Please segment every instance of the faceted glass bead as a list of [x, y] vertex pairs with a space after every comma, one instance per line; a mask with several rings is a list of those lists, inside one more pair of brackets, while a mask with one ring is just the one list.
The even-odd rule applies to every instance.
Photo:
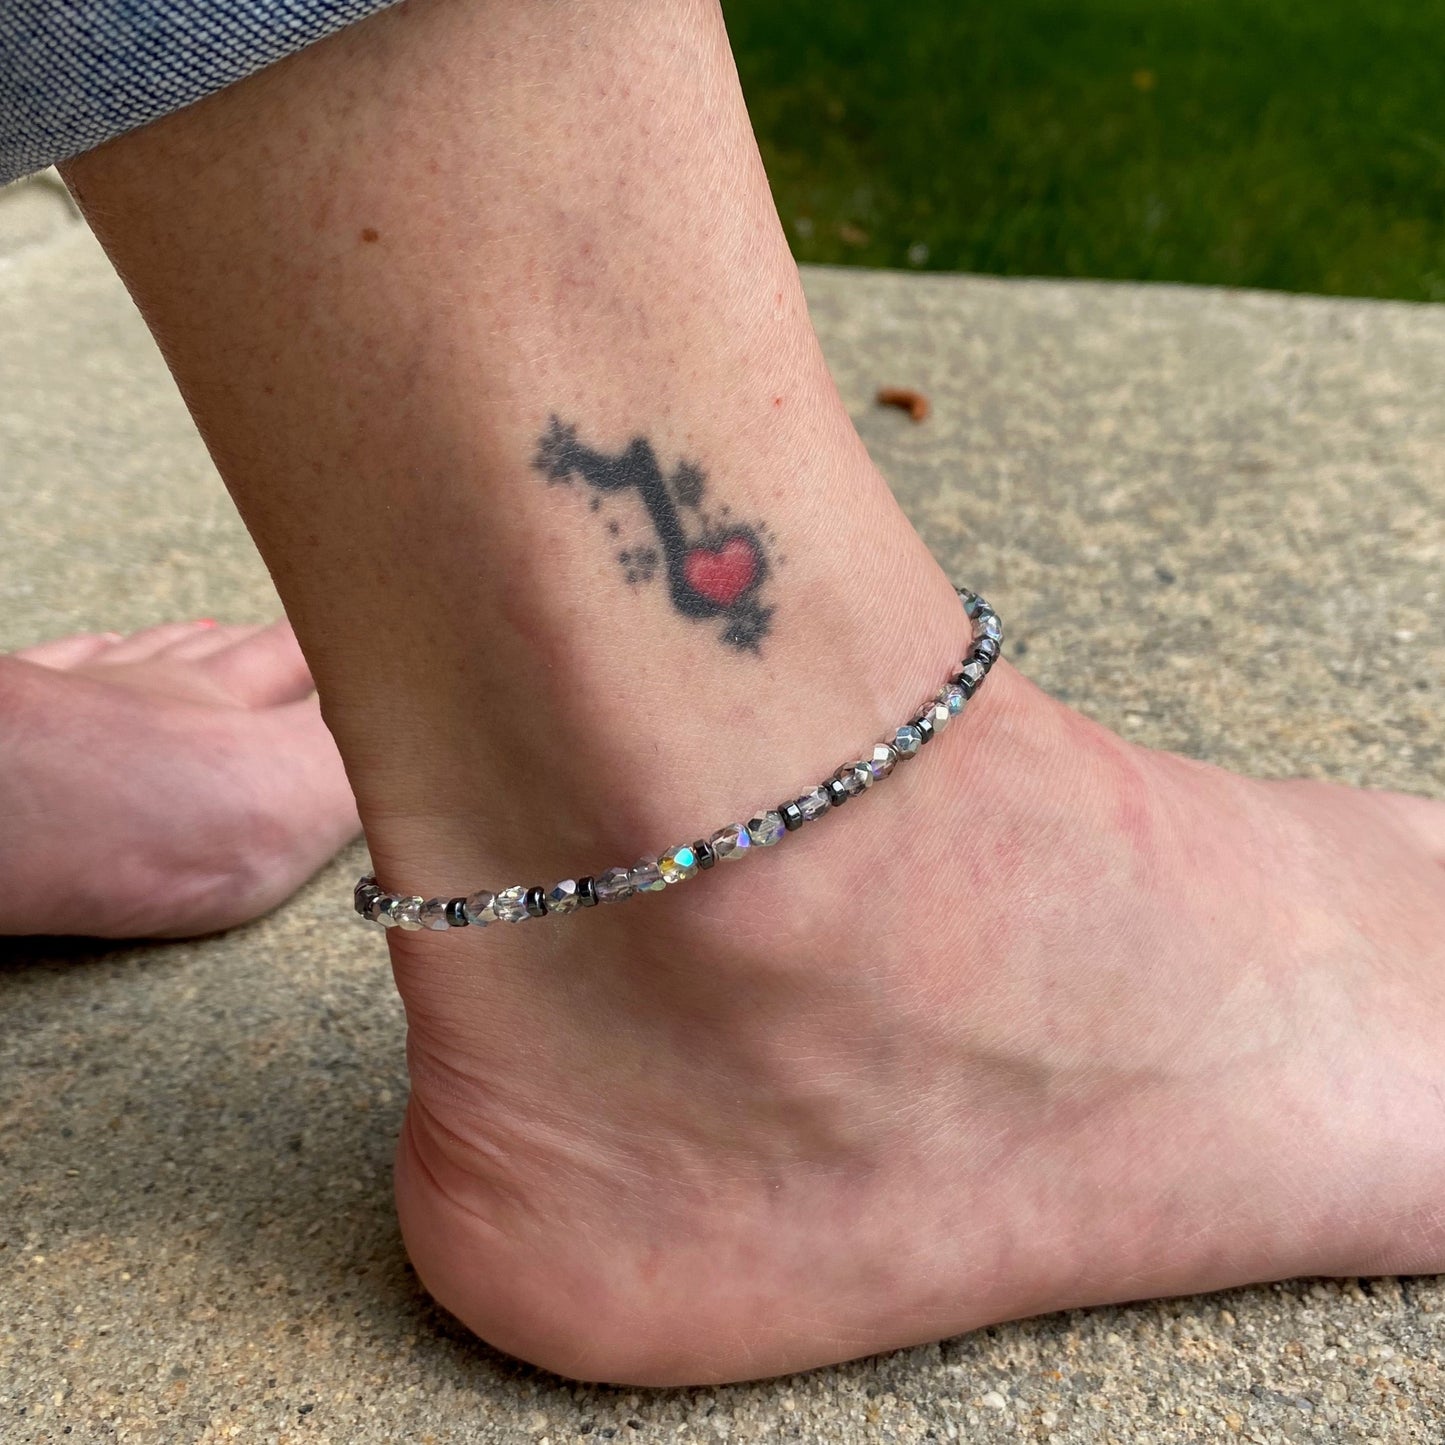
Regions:
[[960, 670], [960, 675], [970, 685], [976, 688], [984, 679], [988, 670], [980, 663], [972, 660], [965, 663]]
[[814, 821], [829, 809], [831, 802], [825, 787], [819, 786], [809, 790], [795, 801], [805, 821]]
[[885, 778], [891, 773], [898, 759], [898, 754], [892, 746], [886, 743], [878, 743], [875, 747], [867, 765], [874, 780]]
[[932, 722], [935, 733], [940, 733], [945, 730], [951, 720], [953, 715], [946, 703], [942, 702], [936, 702], [926, 709], [924, 714]]
[[516, 885], [496, 894], [492, 905], [496, 918], [500, 921], [508, 923], [523, 921], [530, 917], [526, 905], [526, 896], [529, 890], [526, 885]]
[[399, 900], [392, 895], [382, 894], [372, 906], [372, 915], [376, 921], [386, 928], [395, 927], [398, 923], [393, 911], [394, 906]]
[[917, 728], [909, 723], [898, 728], [895, 733], [892, 745], [901, 757], [912, 757], [918, 752], [922, 745], [923, 739]]
[[975, 618], [980, 612], [989, 610], [988, 605], [982, 597], [972, 592], [965, 593], [961, 591], [960, 595], [966, 614], [971, 618]]
[[975, 618], [974, 625], [974, 637], [976, 641], [988, 638], [1001, 645], [1003, 640], [1003, 630], [1001, 622], [994, 613], [984, 613]]
[[968, 700], [963, 690], [956, 685], [951, 683], [942, 688], [938, 696], [938, 700], [947, 706], [951, 716], [956, 717], [964, 711]]
[[392, 911], [396, 924], [405, 931], [419, 931], [423, 926], [420, 915], [424, 900], [418, 895], [399, 899]]
[[772, 846], [780, 840], [786, 831], [781, 815], [775, 810], [767, 810], [750, 820], [747, 830], [752, 845], [762, 847]]
[[742, 824], [731, 824], [715, 832], [709, 840], [715, 854], [720, 861], [733, 861], [745, 857], [753, 843], [747, 826]]
[[628, 868], [622, 867], [610, 867], [594, 879], [594, 890], [600, 903], [610, 903], [623, 900], [631, 896], [633, 891]]
[[466, 898], [463, 911], [469, 923], [475, 926], [484, 927], [497, 920], [497, 915], [494, 909], [494, 893], [481, 889]]
[[419, 920], [423, 928], [438, 931], [445, 930], [450, 926], [446, 915], [447, 899], [434, 898], [424, 902], [419, 911]]
[[693, 877], [699, 869], [695, 855], [690, 845], [681, 845], [666, 851], [659, 860], [659, 868], [665, 882], [669, 884], [679, 883]]
[[[834, 777], [841, 784], [849, 797], [855, 797], [866, 787], [858, 773], [859, 764], [848, 764], [838, 770]], [[868, 780], [871, 784], [871, 773]]]
[[545, 900], [548, 913], [564, 914], [572, 912], [580, 906], [576, 879], [566, 879], [556, 883], [546, 892]]
[[666, 885], [657, 860], [650, 858], [645, 858], [638, 861], [630, 871], [630, 881], [634, 891], [647, 892], [661, 891]]

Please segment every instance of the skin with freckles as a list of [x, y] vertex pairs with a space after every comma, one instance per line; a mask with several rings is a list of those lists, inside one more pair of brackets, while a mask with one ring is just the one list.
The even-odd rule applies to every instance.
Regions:
[[[1428, 1270], [1444, 1266], [1445, 808], [1424, 800], [1246, 780], [1130, 746], [1046, 698], [1002, 662], [968, 712], [898, 778], [766, 856], [650, 898], [557, 921], [386, 936], [408, 1020], [412, 1086], [395, 1180], [406, 1248], [437, 1299], [497, 1346], [579, 1377], [655, 1384], [715, 1381], [803, 1368], [1042, 1310], [1308, 1273]], [[395, 892], [454, 895], [485, 879], [543, 882], [677, 843], [800, 791], [913, 709], [956, 665], [966, 634], [953, 592], [866, 457], [824, 368], [753, 145], [717, 8], [703, 0], [451, 4], [413, 0], [213, 98], [70, 164], [66, 175], [142, 307], [282, 592], [353, 784], [380, 882]], [[720, 645], [719, 626], [679, 609], [676, 576], [628, 585], [587, 468], [569, 457], [570, 486], [548, 485], [533, 464], [555, 416], [579, 446], [639, 477], [687, 463], [705, 474], [707, 504], [768, 533], [778, 554], [755, 596], [772, 611], [757, 648]], [[729, 564], [695, 575], [721, 596]]]

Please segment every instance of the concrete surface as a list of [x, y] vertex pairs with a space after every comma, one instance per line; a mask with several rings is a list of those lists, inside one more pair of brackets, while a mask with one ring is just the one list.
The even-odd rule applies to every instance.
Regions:
[[[1203, 1298], [1050, 1317], [792, 1379], [734, 1388], [652, 1393], [571, 1386], [488, 1351], [428, 1305], [403, 1261], [389, 1202], [389, 1156], [405, 1092], [401, 1020], [379, 938], [344, 918], [355, 849], [277, 914], [222, 938], [158, 947], [110, 948], [27, 940], [0, 949], [0, 1440], [443, 1442], [902, 1441], [1438, 1441], [1445, 1437], [1445, 1287], [1433, 1280], [1290, 1283]], [[1309, 772], [1445, 794], [1445, 309], [1165, 289], [847, 273], [809, 275], [815, 313], [849, 405], [906, 505], [948, 567], [995, 598], [1010, 621], [1013, 656], [1045, 686], [1135, 737], [1263, 773]], [[44, 183], [0, 198], [0, 647], [79, 627], [130, 627], [176, 616], [264, 619], [277, 607], [269, 583], [133, 309], [61, 194]], [[922, 386], [935, 404], [925, 425], [871, 405], [880, 381]]]

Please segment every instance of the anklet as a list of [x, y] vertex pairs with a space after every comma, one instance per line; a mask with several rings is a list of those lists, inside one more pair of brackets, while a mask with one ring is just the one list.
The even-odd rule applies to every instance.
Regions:
[[897, 763], [911, 758], [963, 711], [1001, 653], [1003, 633], [998, 617], [982, 598], [964, 588], [956, 591], [972, 624], [973, 644], [959, 671], [914, 718], [898, 727], [865, 758], [847, 764], [823, 782], [794, 799], [758, 813], [749, 822], [729, 824], [706, 839], [672, 848], [657, 857], [645, 857], [631, 867], [611, 867], [599, 875], [559, 881], [551, 887], [516, 885], [495, 893], [485, 890], [450, 899], [395, 895], [380, 889], [373, 873], [361, 878], [354, 889], [354, 909], [366, 920], [405, 930], [443, 929], [517, 922], [623, 900], [637, 893], [659, 892], [721, 862], [737, 861], [757, 849], [772, 847], [788, 834], [832, 811], [888, 776]]

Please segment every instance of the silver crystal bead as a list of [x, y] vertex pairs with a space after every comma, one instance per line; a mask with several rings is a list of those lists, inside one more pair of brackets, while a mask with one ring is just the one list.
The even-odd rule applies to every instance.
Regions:
[[634, 891], [645, 892], [661, 891], [667, 886], [663, 877], [657, 860], [652, 858], [643, 858], [634, 865], [630, 873], [630, 881]]
[[963, 690], [956, 685], [950, 683], [941, 689], [937, 700], [947, 706], [951, 716], [956, 717], [964, 711], [968, 700]]
[[499, 921], [510, 923], [523, 921], [530, 917], [526, 904], [526, 896], [529, 890], [524, 884], [507, 888], [495, 895], [492, 906], [496, 917]]
[[981, 612], [990, 610], [987, 603], [978, 593], [959, 588], [959, 594], [966, 613], [970, 618], [974, 618]]
[[1003, 639], [1003, 628], [999, 618], [991, 612], [982, 612], [974, 618], [974, 637], [975, 641], [987, 638], [992, 640], [1001, 646]]
[[814, 821], [829, 809], [831, 801], [826, 788], [819, 786], [811, 789], [797, 799], [796, 802], [804, 821]]
[[934, 702], [925, 709], [922, 715], [930, 720], [936, 734], [944, 731], [952, 719], [953, 715], [946, 702]]
[[400, 900], [393, 895], [381, 894], [372, 905], [371, 917], [385, 928], [390, 928], [398, 925], [393, 909]]
[[567, 878], [556, 883], [546, 892], [545, 902], [548, 913], [565, 914], [573, 911], [581, 905], [576, 880]]
[[923, 743], [922, 735], [916, 727], [911, 724], [906, 724], [896, 729], [893, 739], [892, 745], [901, 757], [912, 757], [918, 752]]
[[987, 674], [987, 670], [983, 664], [973, 659], [963, 664], [960, 670], [960, 676], [975, 688], [982, 682]]
[[599, 901], [606, 903], [620, 901], [631, 896], [633, 890], [629, 870], [624, 867], [610, 867], [594, 879], [594, 890]]
[[424, 900], [419, 896], [399, 898], [392, 911], [396, 924], [405, 931], [419, 931], [423, 926], [420, 915]]
[[745, 857], [752, 846], [752, 841], [747, 825], [735, 823], [720, 829], [711, 836], [709, 843], [719, 861], [732, 861]]
[[445, 930], [450, 926], [446, 914], [448, 899], [432, 898], [423, 903], [418, 913], [421, 927], [436, 931]]
[[467, 897], [463, 905], [463, 912], [469, 923], [475, 926], [484, 927], [497, 921], [497, 915], [494, 909], [494, 894], [486, 890], [479, 890]]
[[867, 765], [874, 781], [888, 777], [898, 760], [898, 754], [894, 747], [887, 743], [878, 743], [875, 747]]
[[781, 814], [775, 810], [766, 810], [750, 820], [747, 826], [748, 835], [753, 846], [768, 847], [775, 845], [783, 836], [786, 830]]
[[676, 884], [691, 878], [698, 872], [698, 865], [695, 853], [690, 845], [680, 845], [665, 852], [659, 860], [659, 868], [665, 883]]

